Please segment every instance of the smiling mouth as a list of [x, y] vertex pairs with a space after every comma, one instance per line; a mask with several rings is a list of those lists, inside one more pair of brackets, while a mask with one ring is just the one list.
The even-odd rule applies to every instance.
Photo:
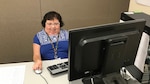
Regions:
[[56, 28], [50, 28], [50, 30], [55, 31], [56, 31]]

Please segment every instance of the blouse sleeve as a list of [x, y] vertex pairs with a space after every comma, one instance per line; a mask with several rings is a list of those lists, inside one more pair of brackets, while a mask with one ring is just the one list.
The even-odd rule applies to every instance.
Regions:
[[36, 34], [33, 39], [33, 43], [39, 44], [40, 46], [40, 42]]

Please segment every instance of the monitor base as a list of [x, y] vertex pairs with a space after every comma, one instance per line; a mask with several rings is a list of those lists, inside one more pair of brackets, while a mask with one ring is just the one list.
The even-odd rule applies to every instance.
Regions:
[[83, 84], [127, 84], [127, 83], [122, 77], [119, 73], [112, 73], [110, 74], [109, 74], [103, 77], [100, 75], [95, 76], [91, 77], [85, 78], [82, 79]]

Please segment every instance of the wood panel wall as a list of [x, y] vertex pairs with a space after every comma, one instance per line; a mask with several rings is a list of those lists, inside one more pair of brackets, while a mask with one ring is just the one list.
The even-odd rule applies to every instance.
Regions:
[[22, 62], [25, 61], [32, 61], [32, 41], [33, 37], [37, 32], [41, 30], [41, 20], [45, 13], [52, 10], [59, 12], [62, 16], [65, 24], [64, 28], [66, 29], [70, 29], [78, 27], [88, 26], [92, 25], [109, 23], [114, 22], [118, 22], [120, 17], [120, 13], [126, 11], [128, 11], [129, 4], [129, 0], [111, 0], [111, 3], [110, 0], [0, 0], [0, 63]]

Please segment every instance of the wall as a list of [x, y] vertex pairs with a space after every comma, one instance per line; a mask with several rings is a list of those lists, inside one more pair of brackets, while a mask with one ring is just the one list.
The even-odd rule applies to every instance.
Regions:
[[34, 34], [35, 33], [36, 33], [39, 28], [40, 30], [40, 24], [39, 24], [41, 19], [40, 16], [40, 4], [38, 0], [4, 0], [0, 0], [0, 63], [14, 62], [25, 61], [31, 61], [32, 57], [32, 38]]
[[45, 13], [51, 10], [54, 10], [59, 12], [62, 16], [65, 23], [65, 24], [64, 28], [69, 29], [79, 27], [92, 25], [109, 23], [114, 22], [118, 22], [120, 17], [120, 13], [128, 10], [129, 2], [129, 0], [115, 0], [110, 3], [109, 0], [8, 0], [0, 0], [0, 42], [1, 40], [0, 47], [0, 63], [20, 62], [25, 61], [32, 61], [32, 39], [33, 37], [36, 33], [37, 32], [41, 30], [41, 25], [40, 23], [42, 18]]
[[130, 0], [129, 11], [142, 12], [146, 13], [150, 15], [150, 6], [147, 6], [136, 3], [136, 0]]

